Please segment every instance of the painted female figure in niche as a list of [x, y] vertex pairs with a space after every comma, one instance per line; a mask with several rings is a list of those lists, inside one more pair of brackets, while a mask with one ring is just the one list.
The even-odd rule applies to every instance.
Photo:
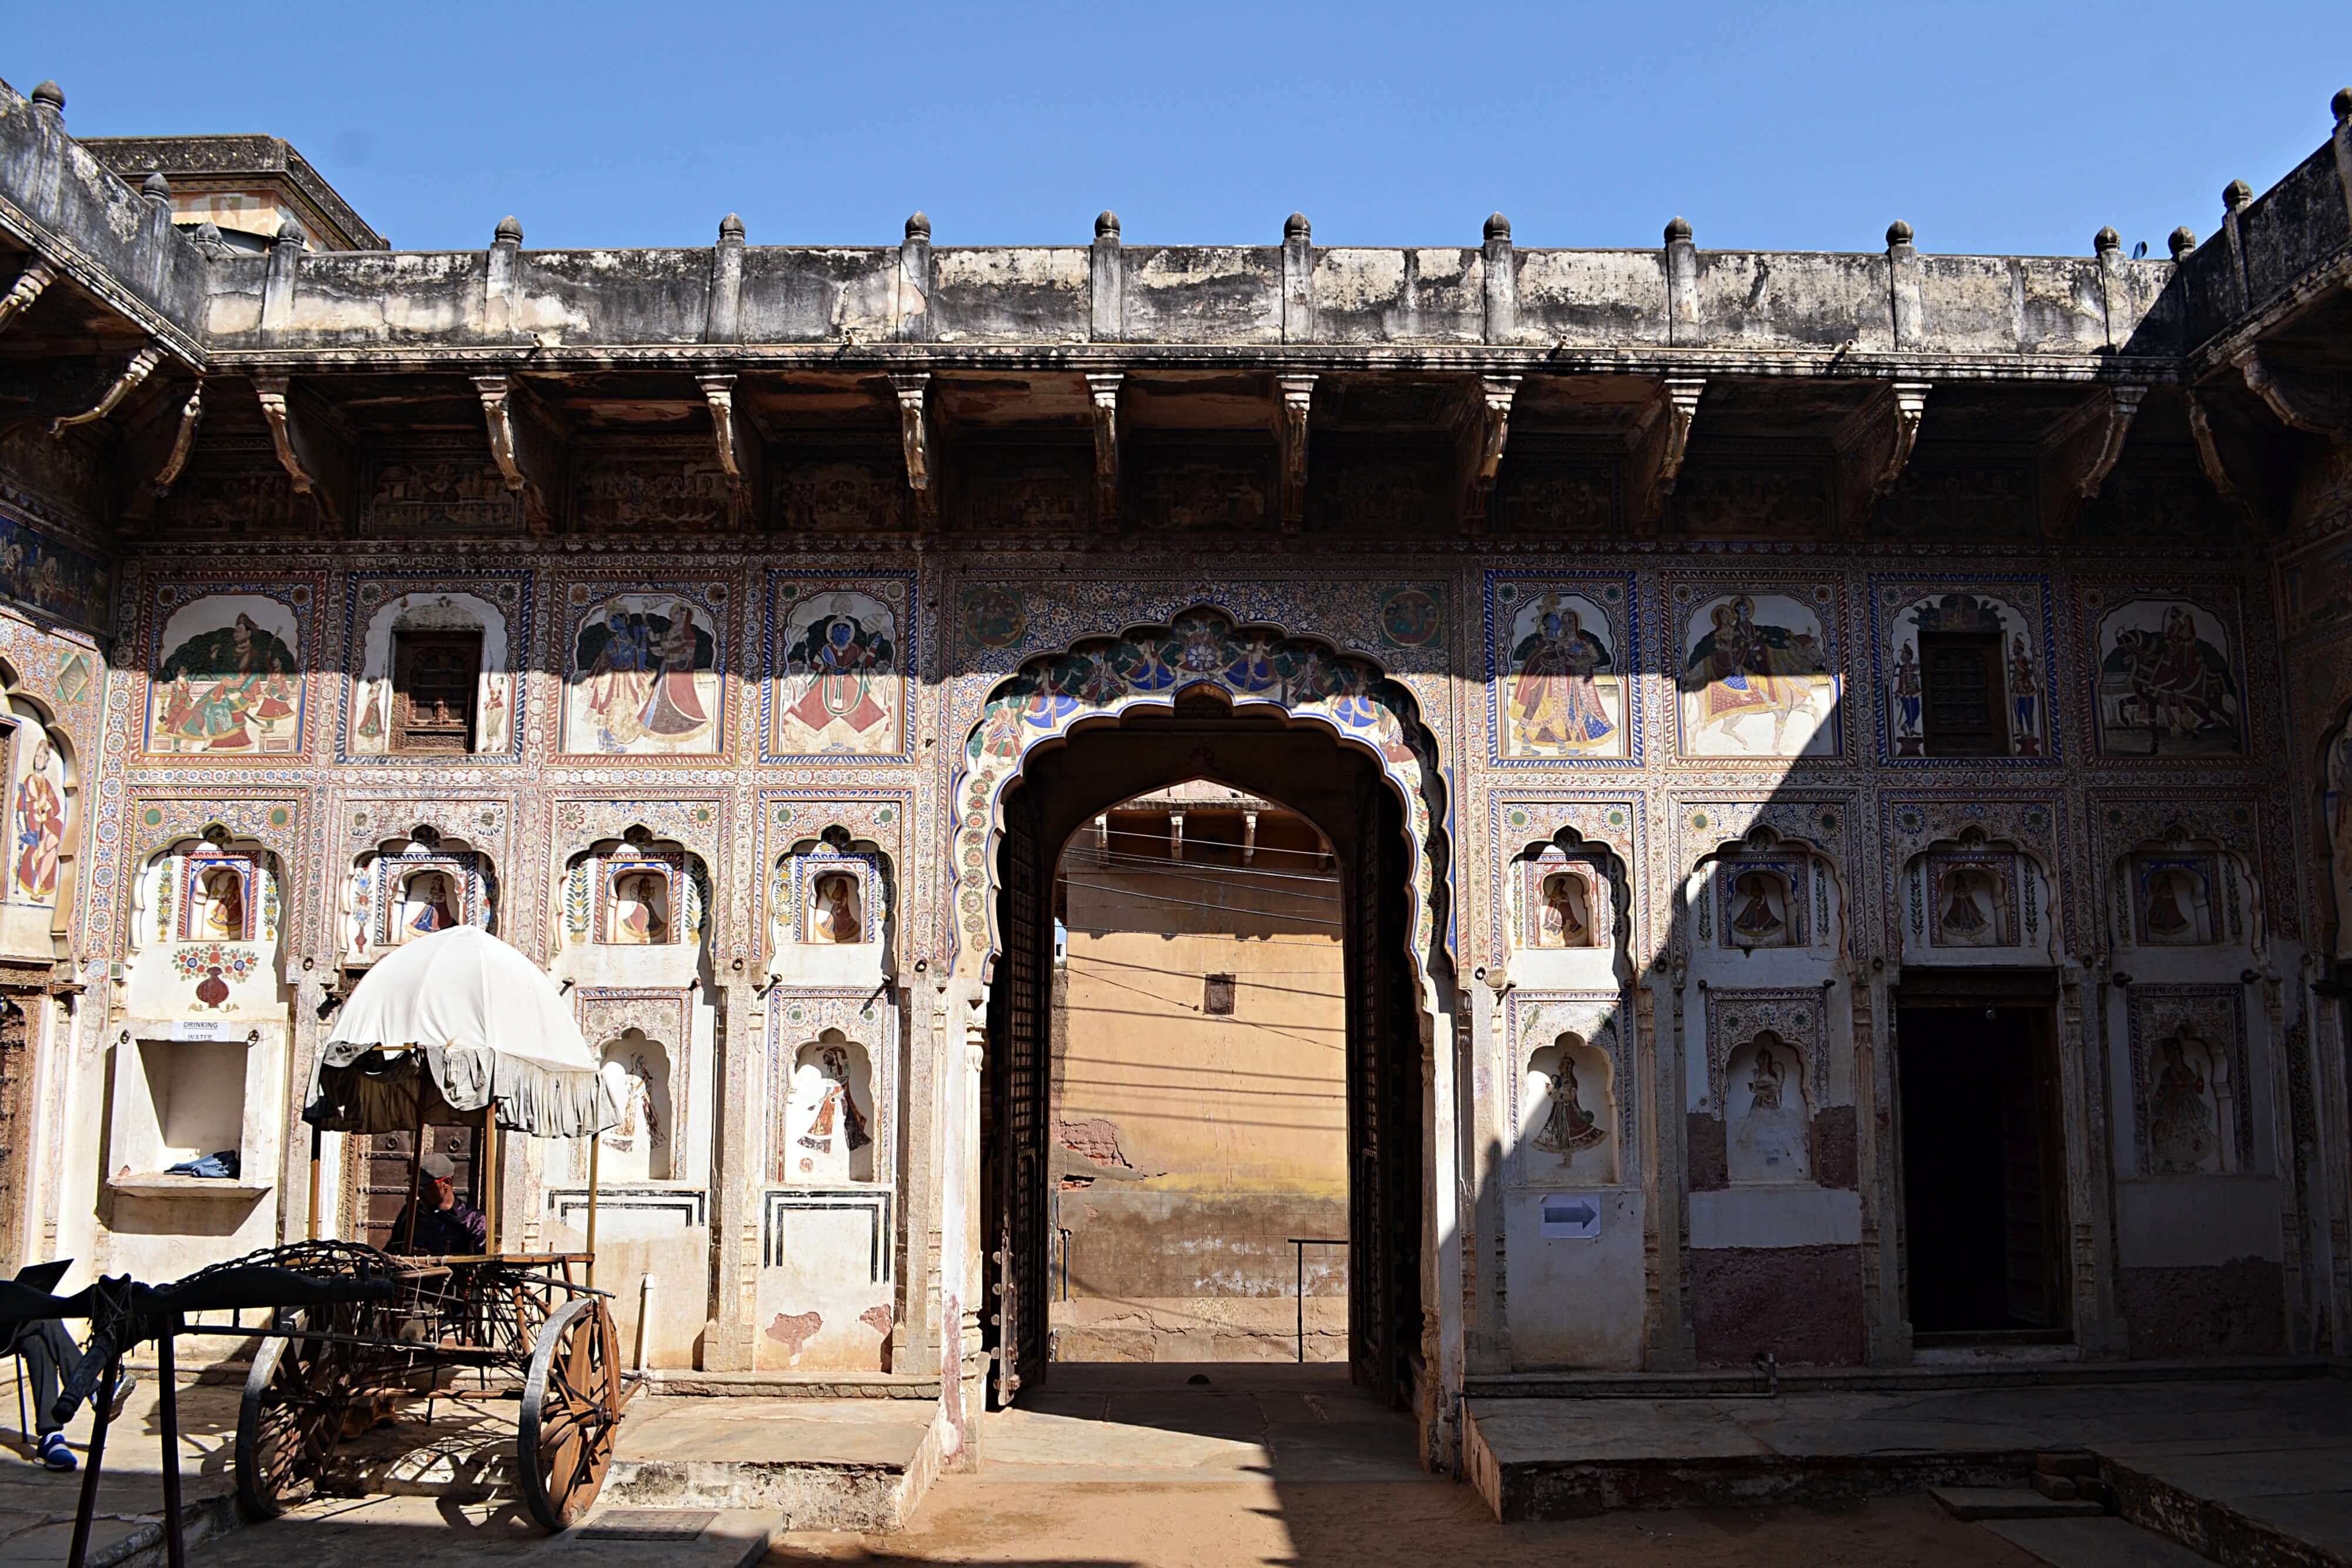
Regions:
[[246, 933], [246, 888], [244, 875], [235, 867], [216, 866], [204, 871], [197, 880], [198, 902], [192, 931], [202, 940], [226, 941], [243, 940]]
[[2038, 737], [2039, 674], [2023, 633], [2013, 634], [2008, 663], [2008, 685], [2013, 710], [2012, 737], [2018, 740], [2021, 752], [2031, 755], [2035, 748], [2028, 743], [2030, 737]]
[[[2219, 1168], [2219, 1140], [2207, 1075], [2188, 1061], [2181, 1038], [2173, 1038], [2161, 1041], [2161, 1064], [2149, 1102], [2149, 1145], [2155, 1169], [2160, 1173], [2193, 1174]], [[2189, 1044], [2200, 1057], [2210, 1057], [2193, 1039]]]
[[2149, 879], [2147, 899], [2145, 914], [2145, 928], [2153, 939], [2179, 941], [2193, 932], [2193, 922], [2185, 906], [2185, 878], [2181, 873], [2168, 870], [2156, 872]]
[[1991, 894], [1990, 881], [1982, 872], [1964, 868], [1953, 871], [1946, 879], [1946, 905], [1940, 922], [1943, 932], [1964, 943], [1980, 939], [1992, 924], [1987, 910]]
[[819, 941], [838, 945], [856, 944], [863, 938], [863, 924], [860, 916], [857, 879], [850, 874], [835, 873], [820, 877], [815, 883], [814, 922]]
[[823, 1087], [815, 1111], [797, 1141], [802, 1147], [818, 1153], [831, 1153], [837, 1124], [845, 1139], [845, 1152], [854, 1153], [872, 1142], [865, 1119], [849, 1091], [847, 1052], [836, 1047], [827, 1047], [819, 1053], [818, 1069]]
[[13, 804], [17, 851], [13, 865], [13, 887], [16, 896], [45, 903], [56, 893], [65, 818], [56, 775], [60, 773], [53, 747], [46, 737], [35, 742], [26, 769], [17, 785]]
[[614, 904], [614, 930], [616, 946], [654, 946], [669, 941], [667, 877], [653, 872], [625, 873], [614, 879], [613, 895]]
[[1742, 946], [1772, 946], [1785, 943], [1788, 932], [1785, 906], [1786, 894], [1783, 884], [1773, 874], [1757, 870], [1739, 873], [1733, 883], [1735, 912], [1730, 922], [1734, 941]]
[[1540, 604], [1535, 629], [1513, 646], [1512, 658], [1517, 672], [1510, 698], [1521, 740], [1538, 748], [1588, 749], [1614, 732], [1616, 725], [1603, 703], [1594, 676], [1612, 666], [1611, 658], [1600, 639], [1583, 629], [1580, 612], [1560, 603], [1557, 595], [1546, 595]]
[[1584, 882], [1577, 875], [1562, 873], [1545, 878], [1542, 886], [1543, 905], [1540, 916], [1539, 945], [1548, 947], [1579, 947], [1590, 945], [1591, 928]]
[[436, 871], [422, 873], [411, 878], [404, 888], [404, 906], [398, 936], [401, 941], [446, 929], [460, 923], [453, 905], [446, 874]]
[[1599, 1145], [1609, 1134], [1582, 1104], [1574, 1061], [1565, 1046], [1559, 1052], [1557, 1070], [1550, 1077], [1549, 1110], [1533, 1140], [1535, 1146], [1566, 1155]]
[[1923, 687], [1915, 643], [1906, 641], [1899, 650], [1894, 693], [1898, 711], [1898, 732], [1902, 737], [1916, 737], [1920, 735], [1923, 702]]

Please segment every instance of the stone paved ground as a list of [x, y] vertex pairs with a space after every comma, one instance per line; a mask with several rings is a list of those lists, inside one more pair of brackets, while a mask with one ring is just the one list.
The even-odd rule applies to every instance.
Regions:
[[[11, 1368], [0, 1367], [0, 1565], [64, 1562], [82, 1476], [52, 1474], [32, 1459], [30, 1442], [18, 1430]], [[93, 1542], [93, 1554], [133, 1544], [157, 1533], [162, 1511], [160, 1444], [155, 1377], [148, 1372], [110, 1427]], [[218, 1384], [182, 1387], [179, 1403], [184, 1507], [194, 1534], [228, 1521], [231, 1456], [239, 1388]], [[86, 1445], [91, 1420], [86, 1408], [66, 1430], [79, 1455]]]
[[[940, 1479], [907, 1531], [886, 1537], [788, 1533], [769, 1556], [770, 1568], [798, 1562], [1027, 1564], [1032, 1568], [1223, 1568], [1258, 1564], [1471, 1568], [1471, 1564], [1673, 1563], [1681, 1568], [1766, 1564], [1823, 1568], [2021, 1568], [2034, 1560], [1982, 1529], [1949, 1519], [1924, 1498], [1825, 1511], [1792, 1507], [1620, 1515], [1572, 1524], [1498, 1526], [1471, 1488], [1423, 1474], [1414, 1461], [1411, 1425], [1349, 1388], [1343, 1368], [1163, 1367], [1057, 1367], [1034, 1403], [988, 1420], [981, 1470]], [[1195, 1370], [1211, 1377], [1205, 1388], [1184, 1381]]]

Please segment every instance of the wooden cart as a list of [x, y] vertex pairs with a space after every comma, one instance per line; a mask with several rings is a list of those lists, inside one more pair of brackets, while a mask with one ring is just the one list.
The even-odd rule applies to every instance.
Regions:
[[593, 1505], [609, 1468], [625, 1403], [615, 1326], [604, 1295], [580, 1282], [589, 1254], [502, 1254], [474, 1257], [384, 1259], [398, 1285], [394, 1300], [306, 1310], [282, 1318], [257, 1354], [246, 1384], [235, 1437], [235, 1476], [238, 1502], [252, 1518], [274, 1517], [313, 1493], [354, 1415], [364, 1416], [390, 1402], [439, 1393], [452, 1371], [461, 1375], [447, 1396], [463, 1400], [520, 1399], [515, 1451], [520, 1497], [535, 1521], [551, 1532], [570, 1527]]

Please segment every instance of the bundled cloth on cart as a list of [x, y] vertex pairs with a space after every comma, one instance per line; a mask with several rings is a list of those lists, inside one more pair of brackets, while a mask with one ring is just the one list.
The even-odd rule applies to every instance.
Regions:
[[425, 1122], [453, 1123], [495, 1103], [498, 1126], [536, 1136], [579, 1137], [604, 1132], [623, 1120], [627, 1083], [620, 1066], [598, 1061], [553, 980], [517, 950], [477, 926], [457, 925], [409, 942], [382, 959], [363, 976], [340, 1010], [314, 1071], [305, 1120], [321, 1130], [364, 1133], [407, 1131]]

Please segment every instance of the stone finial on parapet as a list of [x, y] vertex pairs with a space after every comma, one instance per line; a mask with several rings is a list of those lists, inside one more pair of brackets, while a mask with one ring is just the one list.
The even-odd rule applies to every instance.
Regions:
[[2352, 86], [2337, 90], [2331, 99], [2331, 108], [2335, 122], [2339, 128], [2352, 121]]
[[1899, 350], [1921, 347], [1926, 338], [1924, 306], [1914, 230], [1907, 222], [1898, 219], [1890, 224], [1885, 233], [1889, 270], [1891, 315], [1895, 347]]
[[711, 283], [706, 311], [704, 336], [706, 342], [739, 342], [742, 259], [746, 229], [739, 214], [730, 213], [720, 220], [713, 256]]
[[35, 86], [27, 96], [34, 108], [44, 109], [62, 117], [66, 100], [62, 89], [54, 79], [45, 79]]
[[149, 174], [142, 183], [142, 195], [152, 201], [168, 204], [172, 193], [170, 183], [164, 174], [159, 170]]
[[2104, 225], [2096, 233], [2094, 239], [2095, 256], [2104, 256], [2121, 249], [2120, 234], [2111, 225]]
[[[899, 258], [894, 335], [900, 341], [929, 341], [932, 334], [929, 305], [932, 288], [932, 225], [926, 214], [918, 210], [906, 220]], [[927, 503], [935, 500], [935, 494], [919, 483], [916, 486]], [[926, 517], [935, 517], [935, 510], [926, 513]]]
[[1311, 241], [1311, 225], [1304, 213], [1295, 212], [1285, 220], [1284, 237], [1286, 244], [1304, 244]]
[[2234, 179], [2223, 189], [2222, 197], [2225, 212], [2235, 213], [2250, 203], [2254, 194], [2250, 185], [2242, 179]]
[[740, 245], [744, 242], [746, 232], [743, 221], [739, 214], [730, 213], [720, 220], [718, 232], [719, 243]]
[[1281, 305], [1282, 338], [1285, 342], [1312, 341], [1318, 333], [1311, 248], [1311, 225], [1304, 213], [1295, 212], [1286, 219], [1281, 254]]
[[908, 242], [929, 243], [932, 236], [931, 224], [926, 214], [919, 210], [907, 218], [904, 229], [904, 239]]
[[2178, 264], [2197, 247], [2198, 240], [2195, 232], [2185, 225], [2173, 230], [2168, 241], [2170, 256]]
[[1696, 252], [1691, 224], [1678, 214], [1666, 224], [1663, 232], [1666, 267], [1668, 339], [1670, 345], [1696, 341], [1698, 336], [1695, 329], [1699, 317]]
[[193, 235], [193, 242], [200, 251], [212, 256], [230, 255], [230, 247], [226, 245], [217, 225], [208, 218], [195, 226]]
[[1497, 211], [1490, 214], [1484, 225], [1483, 266], [1483, 336], [1488, 343], [1507, 343], [1517, 335], [1517, 308], [1512, 230], [1508, 218]]
[[494, 244], [520, 248], [523, 239], [523, 229], [516, 216], [509, 214], [497, 225], [494, 233]]
[[305, 245], [305, 236], [299, 225], [289, 215], [282, 220], [276, 231], [272, 244], [274, 248], [279, 246], [291, 246], [299, 249]]
[[1124, 332], [1124, 262], [1120, 248], [1122, 242], [1120, 221], [1116, 212], [1107, 209], [1095, 219], [1094, 238], [1089, 258], [1089, 336], [1093, 341], [1108, 342], [1120, 340]]

